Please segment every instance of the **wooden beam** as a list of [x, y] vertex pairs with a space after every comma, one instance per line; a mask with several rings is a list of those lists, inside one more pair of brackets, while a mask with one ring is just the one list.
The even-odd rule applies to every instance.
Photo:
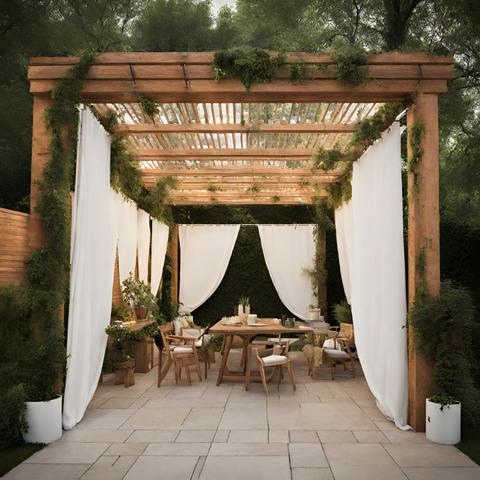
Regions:
[[[96, 65], [117, 65], [121, 64], [158, 65], [211, 65], [214, 53], [210, 52], [106, 52], [99, 55], [96, 60]], [[436, 56], [425, 53], [394, 53], [390, 54], [382, 54], [368, 55], [367, 65], [412, 65], [417, 66], [421, 64], [436, 65], [453, 65], [454, 59], [452, 55], [440, 55]], [[287, 54], [287, 63], [302, 60], [307, 64], [334, 64], [335, 62], [329, 54], [323, 54], [291, 52]], [[79, 61], [79, 57], [32, 57], [29, 64], [33, 66], [54, 65], [74, 65]]]
[[[409, 304], [411, 308], [414, 301], [416, 288], [421, 279], [419, 270], [416, 266], [416, 259], [424, 247], [426, 255], [425, 278], [433, 295], [438, 295], [440, 288], [440, 253], [439, 230], [439, 176], [438, 153], [438, 100], [436, 95], [418, 95], [412, 109], [408, 112], [407, 119], [409, 139], [408, 148], [408, 156], [413, 154], [410, 144], [410, 137], [413, 125], [416, 119], [425, 124], [426, 132], [422, 145], [423, 151], [423, 158], [417, 163], [418, 177], [418, 188], [415, 188], [413, 174], [409, 174], [408, 183], [409, 192], [408, 199], [409, 217], [408, 240], [408, 269]], [[432, 360], [422, 361], [418, 348], [414, 348], [414, 338], [410, 328], [409, 343], [409, 423], [416, 431], [425, 431], [426, 411], [425, 400], [434, 393], [434, 386], [432, 382], [433, 368]]]
[[[135, 80], [184, 80], [183, 66], [179, 63], [173, 65], [159, 64], [154, 65], [132, 64], [125, 63], [121, 65], [93, 65], [86, 76], [87, 80], [124, 80], [131, 81], [132, 72], [129, 70], [131, 65]], [[411, 65], [382, 64], [382, 65], [369, 65], [368, 76], [380, 81], [386, 79], [400, 79], [409, 80], [416, 79], [429, 80], [436, 79], [452, 80], [454, 76], [453, 64], [421, 64], [422, 72], [417, 64]], [[65, 77], [71, 65], [47, 65], [43, 66], [30, 66], [28, 70], [28, 80], [47, 80]], [[214, 81], [214, 74], [211, 64], [192, 65], [185, 65], [185, 72], [188, 80], [209, 80]], [[324, 69], [311, 68], [304, 71], [305, 76], [318, 79], [335, 78], [336, 74], [333, 69], [324, 70]], [[284, 68], [278, 72], [276, 79], [289, 79], [288, 69]]]
[[355, 124], [302, 124], [280, 124], [262, 124], [258, 126], [251, 124], [243, 126], [239, 124], [161, 124], [156, 126], [151, 124], [141, 124], [129, 125], [123, 124], [115, 127], [115, 131], [122, 134], [154, 134], [189, 133], [218, 134], [231, 133], [240, 133], [242, 134], [251, 133], [294, 134], [319, 134], [342, 133], [353, 133], [355, 130]]
[[[379, 82], [371, 82], [359, 89], [346, 90], [336, 79], [325, 79], [312, 81], [302, 85], [293, 85], [286, 79], [277, 79], [269, 83], [259, 84], [247, 94], [244, 87], [238, 79], [221, 80], [218, 84], [211, 80], [190, 80], [188, 90], [182, 80], [137, 80], [135, 88], [130, 80], [85, 80], [83, 95], [85, 100], [94, 103], [121, 103], [138, 101], [134, 92], [152, 96], [160, 102], [172, 102], [193, 103], [208, 102], [212, 103], [225, 102], [261, 102], [284, 102], [286, 98], [296, 102], [316, 102], [320, 101], [355, 102], [399, 101], [402, 96], [417, 92], [441, 94], [446, 92], [447, 80], [423, 80], [419, 83], [417, 79], [409, 80], [386, 79]], [[47, 95], [53, 86], [52, 80], [31, 80], [30, 92], [35, 95]]]
[[285, 157], [301, 160], [308, 159], [313, 155], [314, 149], [286, 149], [264, 148], [241, 149], [241, 148], [231, 149], [227, 148], [183, 149], [142, 149], [132, 149], [132, 153], [135, 159], [146, 159], [155, 161], [156, 158], [173, 160], [190, 159], [193, 157], [201, 159], [216, 159], [225, 158], [227, 159], [249, 157], [247, 158], [269, 158], [282, 160]]
[[317, 171], [312, 173], [312, 170], [302, 169], [289, 169], [261, 166], [253, 166], [247, 165], [235, 167], [230, 165], [227, 167], [223, 167], [195, 169], [139, 169], [140, 175], [143, 179], [167, 176], [180, 177], [210, 177], [214, 178], [223, 177], [242, 177], [257, 176], [286, 177], [308, 178], [317, 177], [341, 177], [345, 173], [337, 170], [329, 172], [321, 173]]
[[244, 198], [227, 199], [221, 198], [216, 198], [212, 195], [213, 200], [209, 198], [195, 199], [177, 199], [171, 205], [311, 205], [311, 199], [304, 200], [306, 199], [296, 198], [282, 199], [275, 201], [270, 197], [246, 199]]

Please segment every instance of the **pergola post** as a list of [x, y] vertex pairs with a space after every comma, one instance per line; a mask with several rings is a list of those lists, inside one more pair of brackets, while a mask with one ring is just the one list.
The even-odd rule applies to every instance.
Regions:
[[[421, 279], [416, 263], [416, 259], [425, 246], [426, 260], [425, 279], [428, 283], [431, 293], [437, 295], [440, 289], [440, 246], [439, 223], [439, 176], [438, 153], [438, 96], [434, 94], [426, 94], [418, 93], [413, 108], [409, 110], [407, 117], [409, 139], [408, 146], [408, 156], [412, 155], [412, 148], [410, 144], [410, 138], [415, 119], [425, 124], [425, 136], [422, 142], [423, 156], [417, 165], [419, 187], [415, 188], [413, 174], [409, 174], [408, 182], [409, 194], [408, 200], [409, 214], [408, 243], [408, 279], [409, 305], [412, 306], [415, 296], [415, 289]], [[409, 424], [417, 431], [425, 431], [426, 400], [433, 392], [434, 386], [432, 382], [433, 362], [428, 360], [423, 362], [418, 353], [418, 349], [413, 348], [413, 339], [411, 329], [409, 335]]]
[[170, 246], [170, 254], [172, 266], [171, 291], [171, 296], [172, 304], [178, 303], [179, 299], [179, 284], [178, 286], [179, 278], [179, 273], [178, 269], [179, 265], [178, 258], [179, 245], [178, 226], [176, 223], [172, 228], [172, 232]]
[[39, 189], [35, 182], [42, 180], [43, 171], [45, 164], [50, 160], [49, 148], [51, 133], [46, 127], [45, 116], [45, 110], [50, 107], [52, 101], [49, 96], [34, 96], [33, 119], [32, 151], [31, 174], [30, 218], [29, 229], [29, 245], [34, 249], [39, 248], [46, 245], [47, 238], [45, 226], [42, 217], [34, 211], [39, 197]]
[[[327, 294], [327, 286], [326, 282], [321, 282], [319, 279], [318, 284], [318, 298], [319, 302], [323, 302], [322, 310], [322, 314], [324, 317], [324, 321], [328, 323], [328, 317]], [[325, 229], [319, 230], [318, 233], [318, 247], [320, 250], [320, 252], [324, 268], [326, 263], [326, 233]]]

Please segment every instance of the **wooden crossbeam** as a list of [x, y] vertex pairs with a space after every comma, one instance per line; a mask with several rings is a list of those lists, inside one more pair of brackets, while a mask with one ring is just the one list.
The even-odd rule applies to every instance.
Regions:
[[[213, 102], [282, 102], [286, 99], [297, 102], [316, 102], [320, 101], [347, 102], [364, 102], [399, 101], [403, 95], [419, 92], [437, 94], [446, 93], [447, 80], [423, 80], [419, 83], [418, 78], [413, 80], [395, 79], [386, 79], [379, 82], [371, 82], [356, 90], [346, 91], [336, 79], [323, 79], [309, 82], [303, 85], [293, 85], [286, 79], [276, 79], [270, 83], [256, 85], [249, 93], [245, 93], [245, 88], [238, 79], [221, 80], [218, 84], [211, 80], [190, 80], [188, 90], [182, 80], [136, 80], [135, 92], [151, 96], [161, 102], [182, 102], [186, 103]], [[86, 80], [82, 95], [86, 101], [94, 103], [114, 103], [137, 102], [136, 96], [133, 92], [132, 84], [131, 80]], [[35, 95], [47, 95], [53, 86], [52, 80], [31, 80], [30, 92]]]
[[[99, 55], [96, 60], [96, 65], [117, 65], [122, 64], [155, 65], [210, 65], [213, 60], [213, 52], [106, 52]], [[454, 60], [452, 55], [442, 55], [436, 56], [425, 53], [394, 53], [390, 54], [383, 54], [369, 55], [367, 61], [368, 65], [394, 65], [398, 64], [415, 66], [419, 64], [436, 65], [453, 65]], [[301, 59], [307, 64], [334, 64], [335, 62], [329, 54], [302, 53], [288, 53], [286, 61], [296, 63]], [[79, 57], [36, 57], [30, 59], [30, 65], [34, 66], [55, 65], [75, 65], [78, 61]]]
[[138, 160], [143, 159], [154, 160], [167, 158], [170, 160], [179, 159], [177, 160], [197, 158], [202, 159], [208, 158], [213, 160], [223, 158], [229, 159], [249, 157], [250, 158], [269, 158], [282, 160], [283, 156], [297, 160], [303, 160], [311, 157], [314, 151], [313, 149], [289, 149], [259, 148], [243, 149], [239, 148], [233, 149], [212, 148], [198, 149], [139, 149], [132, 149], [133, 156]]
[[293, 169], [271, 168], [259, 166], [248, 166], [234, 167], [231, 166], [227, 167], [206, 168], [198, 169], [139, 169], [141, 177], [145, 180], [147, 178], [155, 178], [161, 176], [184, 177], [209, 177], [213, 178], [226, 177], [242, 177], [257, 176], [286, 177], [308, 178], [317, 177], [339, 177], [345, 174], [340, 170], [326, 172], [318, 171], [314, 172], [306, 169]]
[[115, 127], [115, 131], [122, 134], [158, 134], [185, 133], [221, 134], [228, 133], [255, 133], [292, 134], [300, 134], [305, 133], [312, 134], [353, 133], [355, 130], [355, 124], [331, 124], [327, 125], [315, 124], [285, 124], [263, 124], [256, 126], [252, 124], [248, 124], [244, 126], [237, 124], [161, 124], [156, 126], [151, 124], [141, 124], [129, 125], [123, 124]]

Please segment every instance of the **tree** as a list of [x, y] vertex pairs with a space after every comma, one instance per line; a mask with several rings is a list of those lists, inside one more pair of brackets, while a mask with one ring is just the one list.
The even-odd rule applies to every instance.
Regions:
[[208, 51], [211, 47], [211, 31], [213, 24], [210, 0], [155, 0], [144, 4], [133, 25], [132, 44], [133, 50], [138, 51], [166, 52], [177, 51]]

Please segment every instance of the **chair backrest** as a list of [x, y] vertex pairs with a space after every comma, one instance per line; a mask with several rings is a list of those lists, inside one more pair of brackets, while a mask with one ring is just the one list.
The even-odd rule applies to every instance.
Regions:
[[340, 326], [340, 330], [337, 338], [341, 338], [347, 341], [352, 339], [354, 334], [354, 328], [353, 324], [341, 323]]
[[[162, 342], [162, 347], [164, 347], [166, 351], [168, 359], [169, 358], [171, 358], [170, 345], [170, 341], [167, 337], [169, 333], [173, 332], [174, 329], [172, 321], [166, 325], [162, 326], [159, 326], [158, 328]], [[161, 352], [162, 348], [160, 348]]]

